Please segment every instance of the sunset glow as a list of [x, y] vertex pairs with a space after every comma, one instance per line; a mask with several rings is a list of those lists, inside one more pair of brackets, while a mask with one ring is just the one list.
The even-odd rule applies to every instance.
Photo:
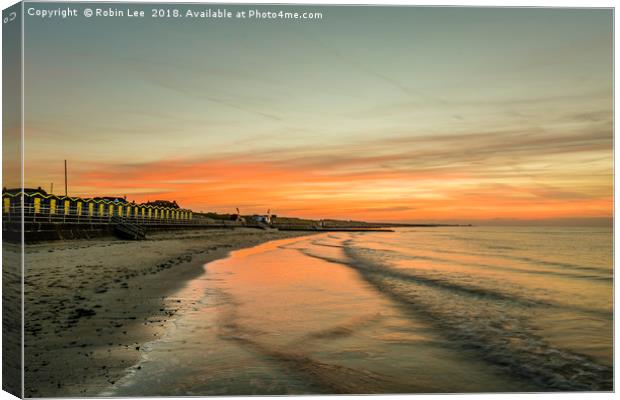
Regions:
[[[611, 218], [613, 201], [611, 14], [594, 10], [467, 10], [411, 8], [404, 10], [329, 7], [325, 21], [299, 24], [287, 23], [187, 22], [173, 31], [162, 24], [146, 21], [133, 31], [109, 18], [82, 28], [77, 21], [55, 26], [41, 19], [29, 27], [32, 37], [26, 36], [26, 111], [25, 187], [62, 188], [64, 158], [69, 162], [69, 194], [74, 196], [123, 195], [138, 202], [158, 199], [173, 200], [196, 211], [263, 213], [270, 208], [275, 214], [308, 218], [332, 218], [377, 221], [458, 221]], [[382, 21], [381, 28], [367, 29], [375, 21]], [[73, 34], [81, 28], [88, 32], [82, 37]], [[167, 48], [166, 58], [157, 49]]]

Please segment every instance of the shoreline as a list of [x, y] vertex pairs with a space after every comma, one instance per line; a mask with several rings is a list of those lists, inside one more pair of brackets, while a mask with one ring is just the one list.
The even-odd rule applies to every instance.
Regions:
[[126, 374], [126, 370], [141, 361], [141, 345], [162, 338], [174, 315], [192, 306], [170, 296], [203, 272], [202, 265], [226, 257], [231, 251], [252, 247], [271, 240], [308, 235], [312, 232], [261, 231], [241, 228], [233, 230], [164, 232], [150, 235], [149, 240], [137, 242], [106, 238], [41, 243], [26, 246], [25, 290], [26, 294], [25, 351], [26, 397], [98, 396]]

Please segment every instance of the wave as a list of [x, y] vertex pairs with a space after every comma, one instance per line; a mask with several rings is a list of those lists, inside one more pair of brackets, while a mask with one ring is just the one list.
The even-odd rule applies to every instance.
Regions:
[[[358, 369], [336, 364], [320, 361], [314, 358], [306, 350], [298, 350], [309, 348], [306, 340], [303, 347], [296, 343], [286, 346], [278, 346], [259, 340], [257, 332], [238, 323], [235, 312], [233, 311], [226, 314], [220, 323], [218, 336], [222, 339], [233, 341], [243, 347], [271, 360], [301, 376], [314, 387], [315, 391], [331, 394], [372, 394], [389, 393], [394, 384], [390, 377], [363, 369]], [[315, 338], [328, 335], [328, 330], [314, 333]], [[368, 321], [353, 321], [352, 327], [361, 323], [368, 323]]]
[[350, 336], [363, 329], [380, 321], [385, 317], [380, 313], [362, 315], [361, 317], [355, 318], [347, 322], [333, 327], [308, 334], [302, 337], [302, 339], [294, 346], [303, 345], [309, 341], [316, 340], [332, 339]]
[[[607, 275], [611, 273], [609, 268], [599, 266], [576, 264], [568, 262], [552, 261], [542, 258], [535, 258], [524, 256], [513, 255], [495, 251], [489, 252], [485, 249], [498, 250], [503, 250], [518, 251], [522, 249], [516, 247], [504, 244], [499, 244], [486, 239], [467, 237], [463, 237], [451, 235], [438, 235], [442, 237], [447, 237], [464, 241], [485, 243], [485, 245], [476, 252], [471, 252], [460, 250], [453, 250], [446, 248], [442, 248], [441, 252], [444, 253], [460, 255], [468, 255], [477, 257], [482, 256], [488, 256], [509, 259], [535, 265], [542, 265], [552, 267], [556, 267], [564, 269], [571, 269], [581, 271], [596, 271]], [[406, 251], [411, 249], [396, 246], [397, 251]], [[378, 244], [386, 245], [386, 243], [381, 241], [373, 241]], [[394, 246], [391, 244], [387, 244], [390, 248]]]
[[[308, 249], [299, 249], [303, 254], [330, 262], [346, 265], [358, 271], [363, 278], [380, 292], [395, 301], [417, 317], [423, 316], [442, 332], [447, 338], [460, 345], [463, 350], [475, 352], [478, 356], [510, 374], [514, 374], [538, 384], [545, 390], [611, 390], [613, 386], [613, 368], [598, 363], [586, 356], [552, 346], [539, 336], [529, 322], [532, 314], [549, 307], [566, 307], [561, 305], [491, 289], [424, 276], [396, 270], [361, 255], [352, 245], [352, 241], [343, 241], [343, 257], [326, 256]], [[590, 313], [597, 310], [583, 310]]]
[[[358, 248], [362, 251], [370, 251], [377, 250], [384, 253], [396, 255], [399, 259], [424, 260], [463, 266], [468, 267], [474, 267], [526, 274], [537, 275], [548, 275], [559, 276], [576, 279], [585, 279], [603, 281], [612, 281], [614, 277], [609, 275], [610, 271], [602, 268], [586, 266], [577, 266], [573, 264], [552, 262], [548, 261], [524, 257], [512, 256], [497, 254], [491, 256], [519, 261], [523, 261], [532, 264], [560, 267], [591, 272], [592, 271], [603, 272], [605, 275], [600, 275], [582, 274], [564, 271], [551, 270], [547, 269], [543, 270], [536, 270], [513, 267], [502, 266], [490, 264], [465, 262], [448, 258], [433, 256], [425, 256], [408, 253], [412, 250], [404, 248], [396, 248], [397, 250], [388, 248], [372, 249]], [[441, 249], [442, 253], [461, 255], [480, 256], [486, 254]]]
[[550, 303], [538, 300], [533, 300], [526, 298], [522, 298], [516, 295], [481, 287], [460, 285], [449, 281], [396, 270], [389, 268], [378, 268], [374, 266], [367, 260], [363, 260], [359, 257], [351, 257], [350, 248], [345, 248], [345, 252], [349, 257], [354, 258], [356, 262], [352, 262], [345, 260], [316, 254], [309, 250], [300, 250], [303, 254], [329, 262], [343, 264], [369, 273], [376, 274], [405, 281], [428, 285], [472, 296], [489, 298], [495, 300], [515, 302], [525, 306], [546, 305]]
[[321, 243], [317, 241], [313, 241], [312, 244], [318, 246], [326, 247], [337, 248], [344, 248], [344, 246], [340, 245], [335, 245], [331, 244]]

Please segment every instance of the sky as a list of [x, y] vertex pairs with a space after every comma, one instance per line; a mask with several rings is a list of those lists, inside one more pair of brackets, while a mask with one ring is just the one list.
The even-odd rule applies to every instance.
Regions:
[[[69, 194], [74, 196], [121, 195], [139, 202], [158, 199], [175, 200], [183, 207], [199, 211], [264, 213], [311, 218], [333, 218], [412, 222], [465, 222], [611, 218], [613, 210], [612, 11], [603, 9], [526, 9], [298, 6], [298, 10], [323, 12], [321, 21], [90, 18], [44, 19], [28, 16], [25, 21], [25, 186], [49, 188], [53, 181], [56, 194], [63, 193], [63, 159], [69, 163]], [[232, 11], [254, 8], [290, 10], [295, 7], [225, 6]], [[182, 10], [208, 7], [174, 5]]]

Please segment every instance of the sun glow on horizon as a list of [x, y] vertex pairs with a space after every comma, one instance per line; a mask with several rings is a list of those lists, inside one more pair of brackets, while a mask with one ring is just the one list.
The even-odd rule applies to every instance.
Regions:
[[[285, 216], [386, 221], [475, 221], [500, 219], [611, 218], [613, 211], [613, 135], [612, 46], [613, 14], [607, 10], [459, 9], [329, 7], [329, 18], [314, 23], [216, 22], [209, 24], [187, 21], [171, 30], [153, 21], [143, 21], [139, 33], [120, 19], [103, 19], [86, 27], [70, 19], [60, 26], [41, 19], [33, 20], [26, 37], [25, 150], [25, 187], [62, 187], [62, 159], [69, 160], [69, 194], [84, 196], [123, 196], [138, 202], [157, 199], [172, 200], [197, 211], [264, 213], [268, 209]], [[88, 36], [74, 34], [88, 28]], [[106, 38], [92, 44], [91, 37]]]

